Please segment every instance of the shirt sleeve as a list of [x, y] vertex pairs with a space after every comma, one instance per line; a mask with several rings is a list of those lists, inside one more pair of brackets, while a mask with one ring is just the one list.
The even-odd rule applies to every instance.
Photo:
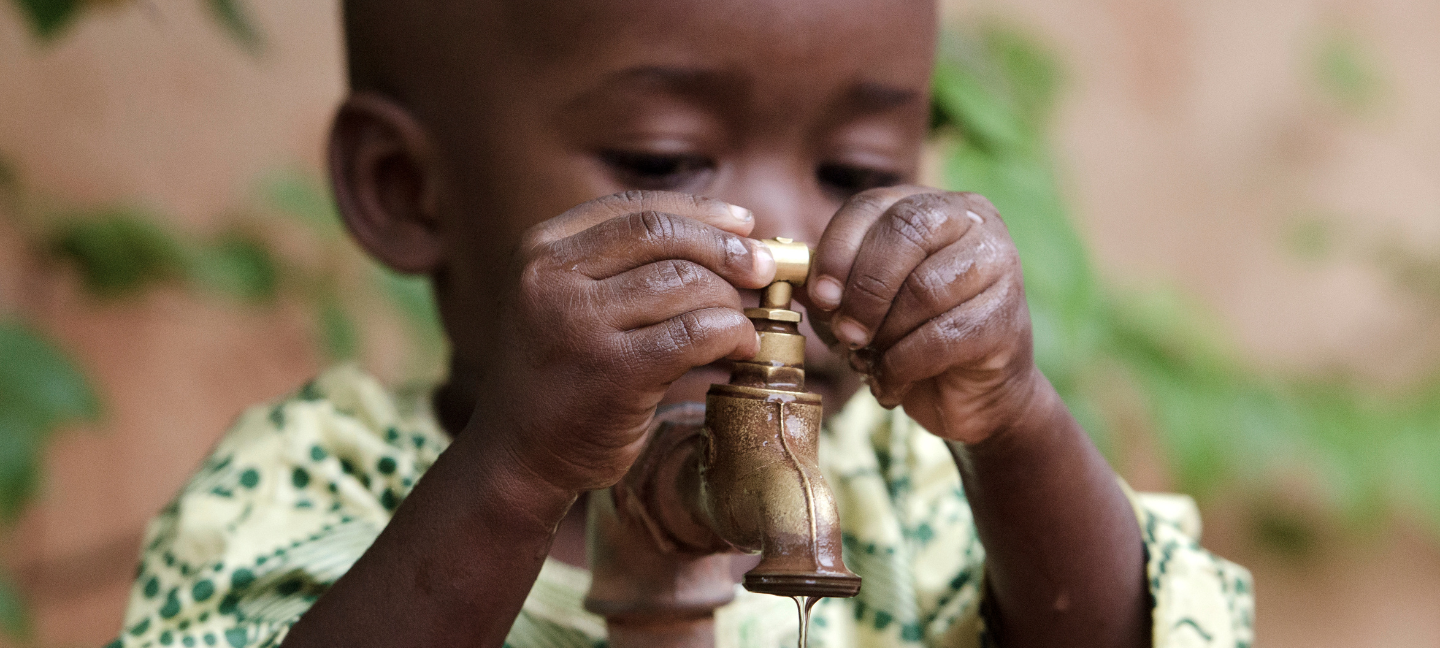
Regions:
[[277, 646], [291, 626], [368, 548], [419, 475], [433, 462], [445, 440], [435, 430], [406, 425], [389, 396], [372, 380], [350, 367], [329, 371], [285, 401], [246, 410], [175, 499], [149, 524], [120, 635], [106, 648], [168, 648]]
[[1249, 648], [1254, 642], [1254, 599], [1252, 578], [1248, 570], [1209, 552], [1199, 544], [1200, 520], [1194, 500], [1184, 495], [1133, 493], [1126, 487], [1139, 520], [1147, 551], [1147, 575], [1152, 598], [1154, 646], [1158, 648]]

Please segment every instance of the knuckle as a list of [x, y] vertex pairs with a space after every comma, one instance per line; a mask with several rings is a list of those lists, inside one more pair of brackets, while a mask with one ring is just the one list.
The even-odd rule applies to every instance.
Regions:
[[644, 205], [656, 203], [659, 196], [664, 193], [650, 190], [629, 189], [595, 199], [590, 204], [602, 209], [615, 216], [620, 216], [632, 213]]
[[900, 186], [889, 186], [872, 188], [855, 194], [848, 199], [848, 203], [865, 211], [879, 212], [914, 192], [914, 188], [902, 185]]
[[641, 240], [652, 242], [664, 242], [676, 238], [677, 224], [672, 216], [662, 212], [650, 210], [633, 213], [629, 218], [631, 228]]
[[618, 207], [624, 207], [645, 202], [652, 192], [643, 190], [631, 189], [616, 193], [601, 199]]
[[697, 213], [708, 213], [721, 211], [723, 203], [716, 199], [695, 194], [679, 194], [684, 201], [686, 205]]
[[717, 229], [712, 231], [714, 238], [713, 242], [716, 249], [721, 250], [720, 260], [725, 268], [737, 268], [748, 267], [750, 251], [740, 237]]
[[877, 189], [870, 189], [856, 194], [851, 197], [848, 202], [853, 206], [869, 210], [877, 210], [881, 209], [889, 202], [887, 199], [889, 188], [881, 188]]
[[998, 211], [990, 200], [981, 194], [972, 192], [958, 192], [959, 196], [971, 210], [975, 210], [989, 216], [1000, 217]]
[[703, 333], [703, 326], [696, 314], [691, 311], [672, 318], [667, 325], [664, 338], [665, 350], [672, 352], [678, 352], [691, 347], [695, 345]]
[[916, 247], [924, 249], [935, 235], [945, 227], [950, 218], [950, 209], [943, 196], [936, 194], [916, 194], [896, 203], [890, 210], [886, 226], [903, 240]]
[[853, 295], [869, 301], [882, 302], [888, 301], [894, 292], [884, 278], [871, 274], [859, 274], [852, 283], [850, 288], [854, 291]]
[[948, 292], [948, 288], [968, 271], [968, 268], [957, 268], [954, 272], [944, 273], [930, 269], [918, 269], [906, 278], [901, 288], [901, 292], [923, 309], [930, 311], [946, 308], [950, 305], [944, 301]]
[[993, 267], [1003, 274], [1012, 274], [1020, 270], [1021, 262], [1018, 249], [1009, 237], [992, 234], [988, 234], [979, 240], [975, 248], [976, 254], [986, 264]]
[[548, 221], [530, 227], [522, 232], [518, 242], [517, 249], [522, 253], [533, 250], [543, 245], [548, 240]]
[[690, 261], [669, 259], [657, 263], [657, 280], [651, 287], [658, 292], [667, 292], [681, 290], [704, 283], [706, 273], [696, 264]]
[[547, 259], [543, 257], [532, 257], [520, 261], [519, 282], [519, 289], [522, 294], [533, 295], [546, 292], [556, 284], [548, 278], [550, 267]]

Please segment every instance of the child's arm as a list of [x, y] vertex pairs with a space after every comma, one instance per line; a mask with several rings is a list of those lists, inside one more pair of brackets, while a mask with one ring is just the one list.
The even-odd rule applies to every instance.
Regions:
[[980, 196], [897, 186], [865, 192], [851, 199], [832, 221], [818, 245], [806, 305], [840, 342], [852, 349], [851, 364], [866, 375], [879, 401], [888, 407], [902, 405], [909, 416], [951, 443], [986, 552], [993, 635], [1006, 647], [1062, 645], [1137, 646], [1149, 644], [1149, 610], [1142, 539], [1135, 515], [1115, 476], [1033, 362], [1030, 323], [1016, 250], [995, 208]]
[[759, 288], [772, 281], [775, 265], [766, 247], [745, 237], [754, 224], [748, 212], [717, 201], [675, 194], [632, 192], [588, 202], [528, 231], [517, 253], [512, 293], [504, 305], [499, 355], [482, 387], [475, 417], [408, 496], [374, 544], [289, 632], [285, 646], [499, 646], [503, 642], [547, 554], [555, 529], [579, 492], [606, 487], [619, 480], [644, 446], [646, 429], [669, 384], [689, 370], [729, 356], [749, 357], [759, 346], [753, 326], [743, 314], [737, 287]]

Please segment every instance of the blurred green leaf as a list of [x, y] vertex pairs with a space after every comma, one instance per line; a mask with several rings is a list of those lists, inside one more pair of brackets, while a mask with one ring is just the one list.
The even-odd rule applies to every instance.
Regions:
[[242, 5], [241, 0], [206, 0], [214, 17], [234, 40], [253, 53], [259, 51], [263, 46], [263, 36], [253, 21], [248, 12]]
[[1335, 244], [1333, 228], [1328, 219], [1318, 215], [1307, 215], [1301, 217], [1291, 224], [1285, 238], [1286, 247], [1301, 260], [1312, 262], [1323, 260], [1332, 254]]
[[1378, 98], [1383, 84], [1377, 67], [1357, 36], [1344, 31], [1332, 31], [1324, 36], [1316, 52], [1314, 64], [1314, 78], [1319, 89], [1329, 98], [1343, 108], [1356, 113], [1372, 106]]
[[26, 325], [11, 321], [0, 323], [0, 415], [7, 415], [38, 430], [45, 430], [67, 420], [96, 418], [100, 412], [99, 400], [83, 373], [57, 346]]
[[203, 247], [193, 256], [190, 267], [194, 278], [202, 284], [249, 302], [258, 303], [270, 303], [278, 296], [280, 272], [278, 262], [263, 241], [238, 233], [228, 233], [211, 244]]
[[375, 264], [376, 280], [384, 293], [409, 324], [415, 336], [427, 341], [439, 341], [443, 336], [437, 308], [428, 277], [399, 274], [383, 266]]
[[0, 572], [0, 631], [14, 639], [24, 639], [30, 636], [30, 628], [26, 608], [17, 588], [4, 574]]
[[1025, 138], [1013, 108], [996, 88], [988, 85], [980, 70], [962, 65], [964, 59], [942, 59], [937, 64], [934, 74], [934, 100], [942, 125], [951, 125], [959, 129], [970, 145], [988, 153], [1015, 148], [1021, 145]]
[[1055, 58], [1044, 51], [1022, 32], [997, 23], [990, 23], [982, 28], [981, 38], [985, 48], [996, 63], [1007, 83], [1008, 89], [1018, 112], [1028, 123], [1031, 128], [1038, 130], [1044, 128], [1054, 107], [1062, 77], [1059, 65]]
[[[1239, 485], [1263, 493], [1265, 476], [1303, 466], [1319, 475], [1328, 509], [1360, 528], [1390, 510], [1402, 493], [1415, 493], [1440, 530], [1440, 379], [1425, 382], [1416, 398], [1378, 397], [1338, 379], [1289, 380], [1257, 370], [1239, 359], [1231, 343], [1215, 336], [1221, 325], [1203, 309], [1170, 290], [1116, 291], [1103, 287], [1067, 211], [1046, 152], [1044, 132], [1061, 74], [1051, 58], [1018, 32], [987, 28], [946, 41], [937, 67], [932, 115], [939, 135], [952, 139], [944, 168], [948, 187], [982, 193], [998, 207], [1021, 254], [1033, 326], [1036, 361], [1103, 449], [1105, 417], [1094, 391], [1112, 379], [1114, 366], [1143, 398], [1167, 460], [1181, 490], [1202, 496]], [[1378, 84], [1353, 41], [1336, 40], [1327, 45], [1320, 67], [1328, 84], [1348, 100], [1365, 97]], [[1440, 295], [1440, 262], [1391, 251], [1379, 255], [1401, 284], [1422, 293]], [[1286, 510], [1277, 509], [1256, 517], [1258, 535], [1294, 548], [1311, 541]], [[1312, 221], [1297, 228], [1291, 243], [1305, 254], [1328, 252], [1329, 232]]]
[[74, 263], [81, 274], [84, 284], [91, 293], [99, 297], [112, 298], [133, 294], [152, 283], [184, 278], [186, 271], [186, 252], [180, 240], [167, 229], [148, 217], [132, 210], [114, 209], [91, 214], [81, 213], [62, 217], [62, 223], [51, 236], [49, 251], [58, 258]]
[[9, 522], [24, 508], [35, 486], [43, 443], [56, 426], [76, 419], [93, 419], [100, 413], [98, 399], [80, 371], [56, 346], [28, 327], [17, 322], [0, 322], [0, 523]]
[[9, 411], [0, 411], [0, 523], [8, 524], [14, 520], [27, 504], [36, 486], [39, 467], [41, 446], [44, 429], [37, 426], [20, 413]]
[[1378, 248], [1371, 253], [1373, 262], [1388, 274], [1390, 279], [1399, 287], [1409, 292], [1414, 296], [1429, 300], [1433, 303], [1440, 303], [1440, 257], [1422, 255], [1397, 242], [1392, 242]]
[[1044, 120], [1038, 115], [1029, 121], [1020, 115], [1024, 102], [1039, 111], [1052, 102], [1057, 67], [1048, 53], [1014, 33], [993, 29], [987, 33], [949, 39], [942, 48], [934, 82], [935, 112], [942, 130], [951, 126], [959, 136], [946, 158], [945, 181], [950, 188], [978, 192], [992, 201], [1003, 216], [1022, 258], [1033, 326], [1036, 361], [1099, 443], [1106, 434], [1097, 404], [1090, 403], [1082, 380], [1085, 368], [1092, 366], [1102, 332], [1097, 326], [1101, 299], [1087, 253], [1067, 214], [1041, 143], [1039, 129]]
[[337, 214], [333, 200], [324, 185], [311, 179], [303, 172], [296, 170], [286, 170], [272, 175], [262, 183], [262, 196], [268, 207], [292, 217], [326, 239], [331, 240], [344, 238], [344, 229]]
[[16, 0], [17, 5], [25, 16], [34, 34], [44, 40], [51, 40], [60, 34], [62, 30], [74, 20], [85, 4], [83, 0]]
[[1295, 511], [1283, 509], [1272, 504], [1266, 506], [1255, 514], [1252, 524], [1257, 541], [1285, 555], [1296, 558], [1311, 554], [1318, 542], [1318, 533], [1313, 523]]
[[329, 357], [337, 360], [357, 357], [360, 347], [360, 335], [358, 326], [337, 296], [331, 293], [321, 296], [316, 306], [320, 338], [324, 349]]

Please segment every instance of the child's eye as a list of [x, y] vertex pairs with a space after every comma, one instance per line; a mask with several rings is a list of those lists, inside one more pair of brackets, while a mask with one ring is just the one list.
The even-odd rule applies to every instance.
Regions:
[[601, 158], [623, 184], [637, 189], [668, 190], [691, 188], [703, 181], [714, 168], [714, 162], [704, 156], [685, 154], [663, 154], [610, 150], [601, 152]]
[[817, 178], [824, 186], [846, 196], [870, 189], [898, 184], [902, 179], [901, 175], [894, 172], [871, 168], [841, 164], [823, 164], [817, 168]]

